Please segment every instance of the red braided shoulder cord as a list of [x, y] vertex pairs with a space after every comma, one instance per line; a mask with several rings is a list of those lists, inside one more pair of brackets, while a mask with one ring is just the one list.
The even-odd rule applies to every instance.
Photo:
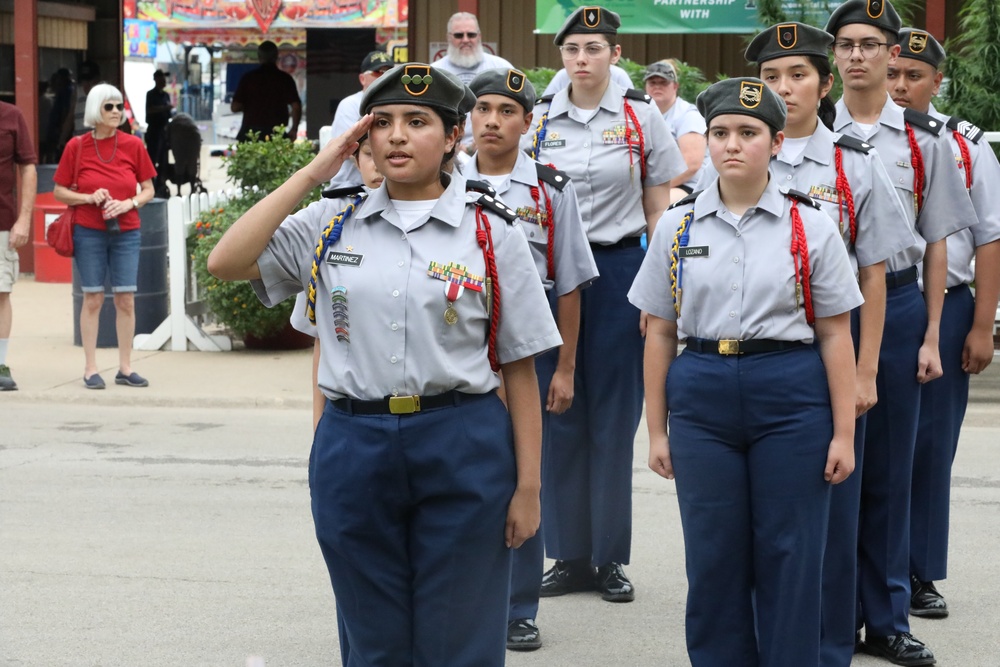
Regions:
[[[547, 236], [546, 260], [547, 272], [547, 279], [555, 281], [554, 246], [554, 212], [550, 196], [544, 183], [539, 180], [537, 188], [534, 186], [530, 188], [530, 192], [535, 204], [536, 217], [540, 228], [544, 226]], [[540, 203], [540, 195], [539, 190], [544, 197], [545, 201], [545, 211], [544, 218]], [[542, 224], [543, 218], [545, 221], [545, 225]], [[555, 168], [551, 163], [549, 166]]]
[[915, 214], [918, 214], [923, 204], [923, 194], [925, 174], [922, 153], [917, 141], [911, 125], [906, 123], [906, 131], [911, 153], [911, 162], [914, 172], [914, 184], [913, 182], [915, 205]]
[[796, 202], [791, 200], [791, 216], [792, 228], [790, 248], [795, 267], [796, 283], [796, 304], [800, 303], [800, 297], [804, 301], [807, 324], [814, 326], [815, 318], [811, 294], [810, 271], [808, 245], [801, 216]]
[[[626, 141], [629, 149], [630, 171], [633, 167], [633, 157], [631, 152], [631, 148], [633, 144], [633, 132], [636, 136], [639, 149], [640, 171], [641, 180], [644, 182], [646, 178], [646, 168], [644, 135], [633, 108], [626, 98], [624, 103], [626, 134]], [[629, 127], [630, 120], [634, 128]]]
[[971, 155], [967, 144], [962, 134], [957, 131], [952, 131], [958, 145], [962, 160], [962, 165], [965, 175], [966, 189], [970, 190], [973, 184], [973, 179], [971, 159]]
[[[476, 205], [476, 214], [477, 230], [476, 234], [477, 242], [483, 251], [486, 268], [488, 286], [487, 291], [488, 304], [490, 317], [488, 339], [488, 358], [493, 372], [499, 372], [500, 368], [496, 350], [497, 333], [500, 321], [501, 295], [499, 284], [490, 224], [486, 214], [481, 205]], [[493, 290], [488, 289], [490, 283]]]
[[[835, 162], [837, 174], [836, 185], [840, 204], [846, 203], [849, 221], [850, 237], [850, 241], [853, 247], [856, 241], [857, 229], [855, 207], [852, 191], [842, 165], [843, 153], [841, 147], [835, 145]], [[838, 205], [841, 227], [843, 222], [843, 207]]]

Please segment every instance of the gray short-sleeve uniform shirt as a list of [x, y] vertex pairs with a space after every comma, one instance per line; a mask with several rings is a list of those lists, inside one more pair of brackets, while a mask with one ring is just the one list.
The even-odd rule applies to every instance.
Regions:
[[[322, 344], [318, 383], [326, 397], [370, 400], [392, 395], [436, 395], [453, 389], [469, 393], [485, 393], [499, 386], [499, 378], [491, 370], [487, 355], [488, 316], [486, 293], [466, 286], [453, 302], [458, 321], [448, 325], [444, 316], [449, 304], [446, 281], [428, 274], [432, 262], [437, 263], [440, 276], [454, 262], [453, 272], [465, 271], [471, 284], [486, 277], [484, 254], [477, 243], [475, 208], [467, 203], [466, 180], [458, 175], [452, 177], [426, 220], [405, 232], [384, 185], [371, 194], [345, 224], [339, 241], [327, 252], [321, 265], [317, 294], [317, 332]], [[501, 363], [529, 357], [562, 344], [523, 232], [488, 211], [500, 285], [501, 317], [496, 348]], [[262, 278], [251, 283], [262, 302], [268, 307], [304, 289], [308, 283], [312, 257], [319, 234], [340, 207], [323, 199], [284, 220], [257, 262]], [[342, 326], [347, 321], [349, 341], [337, 336], [335, 321]]]
[[[700, 256], [684, 258], [680, 317], [675, 313], [670, 286], [670, 260], [675, 231], [692, 206], [682, 204], [664, 212], [643, 263], [627, 296], [633, 305], [657, 317], [677, 322], [680, 338], [731, 339], [766, 339], [812, 342], [815, 333], [806, 320], [804, 307], [797, 306], [794, 261], [791, 252], [791, 200], [780, 191], [775, 179], [771, 178], [757, 205], [747, 210], [737, 224], [719, 196], [717, 179], [694, 200], [695, 217], [689, 228], [688, 248], [701, 248]], [[817, 318], [844, 314], [864, 302], [837, 227], [825, 213], [799, 201], [798, 205], [808, 245], [814, 312]]]
[[[949, 237], [947, 243], [948, 265], [947, 288], [972, 282], [975, 276], [971, 264], [977, 248], [1000, 238], [1000, 203], [996, 196], [1000, 191], [1000, 164], [988, 143], [982, 140], [978, 143], [965, 139], [971, 158], [973, 179], [972, 188], [968, 191], [978, 219], [974, 225]], [[956, 164], [961, 165], [963, 158], [954, 134], [948, 129], [948, 137], [954, 153]], [[939, 112], [931, 105], [928, 113], [946, 123], [950, 117]], [[961, 179], [965, 181], [965, 171], [960, 169]]]
[[[642, 206], [642, 183], [638, 144], [634, 139], [630, 150], [625, 137], [625, 91], [611, 81], [596, 110], [582, 110], [569, 103], [569, 88], [559, 91], [550, 102], [535, 105], [533, 122], [537, 126], [544, 113], [548, 113], [545, 141], [541, 142], [536, 159], [568, 173], [573, 180], [588, 239], [591, 243], [614, 244], [627, 237], [639, 236], [645, 231], [646, 221]], [[682, 155], [658, 109], [647, 101], [629, 100], [643, 133], [647, 175], [645, 185], [652, 186], [666, 183], [687, 169]], [[522, 139], [522, 148], [530, 151], [535, 131], [535, 127]], [[630, 119], [628, 128], [635, 130]], [[632, 169], [629, 158], [632, 154]]]
[[935, 242], [970, 226], [976, 222], [975, 212], [967, 195], [959, 174], [953, 164], [952, 151], [943, 135], [936, 135], [915, 126], [914, 131], [924, 162], [924, 182], [923, 205], [918, 214], [915, 210], [914, 172], [910, 147], [902, 108], [895, 104], [888, 95], [880, 116], [869, 137], [855, 123], [843, 100], [838, 101], [834, 129], [838, 132], [873, 144], [898, 195], [909, 224], [916, 232], [917, 243], [887, 259], [887, 271], [898, 271], [917, 264], [919, 269], [927, 243]]
[[[545, 185], [553, 206], [555, 224], [553, 233], [554, 249], [555, 281], [549, 279], [547, 261], [548, 231], [536, 218], [535, 202], [531, 194], [531, 187], [540, 187], [535, 161], [519, 150], [513, 170], [502, 184], [496, 186], [497, 195], [509, 206], [517, 212], [522, 229], [529, 242], [536, 268], [546, 291], [553, 289], [558, 297], [578, 289], [586, 287], [598, 277], [598, 271], [580, 219], [575, 190], [571, 181], [567, 182], [561, 190], [550, 184]], [[477, 156], [473, 157], [464, 169], [464, 175], [471, 180], [482, 180], [477, 167]], [[544, 196], [539, 191], [539, 200], [542, 211], [546, 213]]]

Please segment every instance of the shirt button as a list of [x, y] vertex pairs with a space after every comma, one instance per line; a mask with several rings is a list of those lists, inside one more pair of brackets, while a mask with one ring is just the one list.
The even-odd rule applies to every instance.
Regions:
[[734, 283], [731, 287], [733, 291], [739, 290], [738, 289], [738, 284]]
[[740, 260], [739, 257], [734, 257], [733, 260], [734, 263], [739, 263]]
[[734, 311], [730, 311], [729, 316], [731, 318], [735, 318], [736, 316], [736, 312]]
[[899, 181], [900, 184], [904, 184], [904, 179], [902, 178], [900, 178]]
[[589, 143], [585, 143], [584, 142], [583, 147], [589, 147]]
[[394, 331], [398, 330], [398, 325], [396, 322], [392, 322], [391, 325], [391, 329]]
[[736, 237], [741, 237], [741, 232], [739, 231], [736, 232]]
[[785, 179], [789, 181], [792, 180], [792, 176], [791, 175], [787, 175]]
[[394, 364], [397, 362], [397, 357], [394, 355], [390, 357], [390, 362]]
[[589, 130], [590, 128], [589, 124], [585, 124], [584, 127], [584, 129]]
[[392, 295], [394, 297], [398, 297], [399, 295], [399, 291], [397, 290], [393, 290]]
[[404, 261], [400, 260], [398, 263], [399, 268], [404, 266]]

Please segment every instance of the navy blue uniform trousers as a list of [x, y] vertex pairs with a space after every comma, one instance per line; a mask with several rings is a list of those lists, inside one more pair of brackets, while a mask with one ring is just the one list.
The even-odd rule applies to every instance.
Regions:
[[645, 254], [641, 248], [604, 248], [591, 245], [601, 278], [581, 293], [581, 316], [573, 406], [563, 414], [551, 417], [550, 438], [543, 449], [542, 478], [542, 520], [545, 548], [549, 557], [562, 560], [589, 559], [593, 565], [630, 562], [633, 443], [643, 408], [642, 362], [643, 339], [639, 331], [640, 311], [628, 302], [627, 294]]
[[517, 481], [510, 416], [494, 392], [464, 401], [461, 405], [405, 415], [350, 415], [328, 404], [318, 427], [310, 459], [309, 477], [316, 534], [329, 572], [349, 650], [347, 667], [392, 666], [503, 665], [511, 559], [502, 539], [508, 507]]
[[858, 592], [863, 624], [870, 635], [883, 636], [909, 632], [908, 618], [910, 598], [909, 569], [910, 495], [921, 386], [917, 381], [918, 354], [927, 325], [926, 305], [917, 283], [887, 289], [885, 322], [877, 376], [878, 403], [868, 412], [865, 439], [859, 524]]
[[729, 358], [686, 350], [671, 364], [666, 382], [671, 455], [684, 534], [688, 585], [686, 628], [688, 652], [693, 667], [814, 667], [819, 663], [822, 567], [831, 489], [823, 476], [833, 430], [829, 391], [825, 370], [817, 348], [807, 346], [783, 352]]
[[947, 566], [951, 472], [969, 396], [969, 374], [962, 369], [962, 356], [964, 345], [974, 319], [975, 302], [969, 286], [964, 284], [948, 290], [945, 296], [940, 331], [940, 351], [944, 376], [921, 387], [921, 405], [913, 468], [910, 533], [910, 570], [920, 581], [937, 581], [947, 578]]

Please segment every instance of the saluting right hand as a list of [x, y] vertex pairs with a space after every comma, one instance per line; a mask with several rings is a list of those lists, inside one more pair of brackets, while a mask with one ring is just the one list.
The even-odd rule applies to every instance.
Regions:
[[303, 170], [315, 183], [324, 183], [329, 181], [337, 174], [345, 160], [349, 158], [358, 147], [358, 141], [367, 132], [372, 122], [372, 115], [368, 113], [342, 134], [329, 142], [319, 153]]

